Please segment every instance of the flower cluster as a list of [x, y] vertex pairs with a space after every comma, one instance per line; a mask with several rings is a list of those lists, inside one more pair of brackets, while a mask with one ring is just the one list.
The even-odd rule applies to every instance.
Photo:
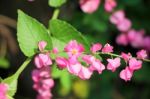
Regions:
[[121, 10], [114, 12], [110, 17], [110, 22], [116, 25], [117, 29], [122, 32], [125, 32], [129, 30], [131, 26], [131, 22], [127, 17], [126, 19], [125, 14], [123, 10]]
[[8, 89], [8, 85], [3, 83], [0, 83], [0, 99], [7, 99], [7, 96], [6, 96]]
[[54, 85], [54, 80], [51, 78], [50, 73], [50, 65], [52, 65], [52, 61], [50, 57], [49, 58], [49, 54], [48, 52], [46, 53], [43, 52], [45, 47], [46, 47], [47, 43], [45, 41], [41, 41], [40, 43], [39, 41], [38, 47], [39, 45], [39, 49], [41, 53], [36, 56], [34, 60], [36, 67], [37, 68], [32, 71], [32, 79], [34, 82], [33, 88], [38, 92], [38, 94], [37, 99], [51, 99], [52, 95], [51, 93], [51, 89]]
[[[137, 59], [132, 57], [130, 53], [126, 54], [127, 53], [122, 53], [121, 56], [125, 61], [127, 65], [128, 64], [130, 66], [126, 66], [126, 68], [121, 71], [120, 74], [120, 78], [125, 80], [126, 81], [132, 80], [131, 79], [132, 75], [133, 77], [133, 72], [136, 70], [138, 70], [142, 68], [142, 61], [141, 60], [137, 60]], [[141, 51], [137, 53], [138, 56], [137, 57], [141, 58], [142, 56], [142, 59], [145, 58], [146, 53], [141, 53]], [[140, 54], [141, 57], [139, 57]]]
[[149, 36], [145, 36], [145, 32], [144, 30], [140, 30], [138, 31], [131, 28], [131, 21], [125, 17], [125, 14], [123, 10], [119, 10], [115, 12], [110, 16], [110, 22], [116, 25], [116, 26], [121, 33], [120, 36], [119, 34], [116, 40], [117, 44], [126, 46], [127, 45], [129, 44], [135, 48], [143, 48], [150, 52], [150, 38]]
[[[81, 8], [83, 12], [91, 14], [91, 13], [95, 12], [98, 8], [100, 4], [101, 0], [81, 0], [79, 1], [80, 5], [80, 9]], [[117, 2], [114, 0], [105, 0], [105, 2], [104, 7], [107, 12], [112, 12], [115, 7], [117, 6]]]
[[140, 50], [142, 51], [137, 52], [137, 58], [132, 57], [130, 53], [129, 54], [123, 53], [121, 55], [117, 55], [117, 57], [113, 59], [114, 58], [111, 58], [107, 59], [108, 63], [106, 68], [103, 63], [99, 59], [94, 56], [98, 54], [98, 53], [101, 54], [114, 55], [112, 54], [113, 50], [113, 46], [112, 46], [109, 44], [105, 44], [105, 45], [102, 49], [102, 45], [99, 43], [93, 44], [91, 48], [90, 47], [91, 54], [85, 54], [84, 47], [80, 44], [76, 42], [78, 41], [72, 40], [65, 46], [64, 50], [68, 55], [68, 57], [61, 57], [57, 56], [56, 61], [56, 63], [60, 69], [64, 69], [66, 68], [71, 74], [75, 75], [84, 80], [90, 78], [94, 71], [97, 71], [100, 75], [107, 67], [107, 70], [112, 70], [110, 71], [115, 72], [117, 68], [121, 65], [121, 59], [125, 59], [123, 60], [127, 63], [125, 64], [129, 63], [129, 66], [122, 70], [120, 74], [120, 78], [125, 79], [123, 80], [128, 81], [130, 80], [132, 76], [134, 71], [137, 70], [141, 69], [142, 65], [142, 61], [137, 59], [145, 59], [147, 56], [147, 54], [145, 50]]
[[[134, 71], [138, 70], [142, 68], [142, 60], [144, 60], [147, 56], [147, 54], [145, 50], [140, 50], [142, 51], [137, 52], [137, 57], [131, 57], [133, 56], [129, 53], [127, 54], [122, 52], [121, 55], [119, 55], [113, 54], [113, 46], [112, 46], [109, 44], [108, 43], [103, 46], [99, 43], [93, 44], [90, 49], [90, 53], [88, 50], [86, 53], [84, 46], [76, 41], [77, 40], [72, 40], [64, 47], [63, 54], [64, 52], [68, 55], [66, 56], [60, 56], [60, 52], [61, 53], [57, 48], [53, 48], [52, 52], [55, 57], [53, 57], [59, 69], [67, 69], [67, 70], [69, 73], [79, 77], [80, 78], [84, 80], [89, 79], [92, 75], [94, 71], [96, 71], [100, 74], [102, 74], [103, 70], [107, 69], [113, 72], [115, 72], [118, 67], [120, 67], [121, 63], [121, 59], [123, 59], [126, 63], [127, 67], [120, 72], [120, 78], [126, 81], [129, 81], [133, 75]], [[38, 92], [38, 94], [37, 99], [50, 99], [52, 98], [51, 89], [54, 85], [54, 82], [50, 75], [50, 71], [51, 71], [50, 65], [52, 65], [52, 61], [50, 57], [50, 51], [48, 51], [44, 50], [47, 44], [45, 41], [40, 41], [38, 45], [40, 53], [39, 54], [35, 56], [35, 60], [34, 60], [36, 67], [37, 68], [33, 70], [32, 74], [32, 78], [34, 82], [33, 88]], [[110, 55], [111, 57], [107, 59], [108, 64], [105, 66], [102, 62], [97, 56], [99, 54]], [[115, 57], [114, 59], [113, 57], [114, 55]]]
[[[143, 49], [142, 48], [148, 51], [149, 53], [150, 51], [150, 38], [149, 36], [145, 36], [144, 34], [144, 30], [140, 30], [138, 31], [131, 28], [132, 24], [131, 20], [129, 19], [125, 16], [125, 12], [122, 10], [114, 11], [113, 13], [114, 8], [118, 5], [117, 4], [116, 0], [105, 0], [104, 7], [105, 11], [110, 12], [108, 13], [112, 13], [112, 15], [110, 17], [110, 22], [115, 25], [116, 25], [117, 28], [121, 33], [116, 39], [117, 44], [126, 46], [127, 45], [129, 44], [135, 48], [139, 48]], [[80, 8], [81, 8], [83, 12], [91, 14], [91, 13], [95, 12], [98, 8], [100, 4], [101, 0], [80, 0]]]

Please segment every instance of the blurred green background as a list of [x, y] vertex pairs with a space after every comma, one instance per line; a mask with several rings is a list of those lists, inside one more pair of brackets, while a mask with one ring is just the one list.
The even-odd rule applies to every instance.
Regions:
[[[53, 91], [52, 91], [54, 95], [53, 99], [150, 99], [150, 63], [145, 63], [145, 61], [141, 70], [134, 72], [134, 76], [130, 82], [126, 82], [120, 79], [118, 75], [120, 70], [124, 68], [125, 64], [123, 64], [114, 74], [110, 71], [104, 71], [103, 74], [99, 75], [96, 72], [89, 81], [83, 81], [76, 79], [71, 82], [71, 89], [67, 93], [65, 89], [59, 87], [59, 80], [56, 80], [56, 85]], [[0, 0], [0, 32], [5, 32], [0, 34], [0, 49], [1, 47], [0, 54], [0, 77], [4, 78], [14, 73], [21, 64], [25, 59], [25, 57], [19, 49], [16, 37], [16, 29], [17, 13], [17, 9], [21, 9], [26, 13], [35, 18], [47, 26], [48, 26], [48, 21], [51, 17], [54, 9], [49, 7], [47, 0], [35, 0], [34, 2], [30, 2], [26, 0]], [[95, 13], [91, 14], [86, 14], [81, 11], [77, 0], [68, 0], [67, 4], [63, 5], [61, 8], [61, 12], [59, 18], [67, 21], [75, 27], [84, 34], [91, 43], [97, 42], [101, 42], [103, 44], [107, 43], [111, 43], [115, 48], [115, 53], [119, 53], [123, 51], [126, 52], [130, 52], [134, 54], [139, 49], [135, 49], [130, 46], [125, 47], [119, 46], [115, 43], [115, 39], [119, 32], [109, 21], [110, 14], [105, 12], [103, 6], [104, 0], [101, 3], [99, 9]], [[150, 35], [150, 0], [117, 0], [118, 4], [116, 9], [124, 9], [127, 17], [132, 21], [133, 25], [132, 27], [136, 29], [145, 29], [146, 35]], [[18, 90], [15, 96], [15, 99], [35, 99], [36, 92], [32, 88], [31, 72], [34, 67], [33, 61], [25, 70], [22, 74], [19, 79], [19, 83]], [[7, 17], [12, 18], [7, 20]], [[101, 56], [106, 58], [108, 56]], [[104, 61], [105, 65], [106, 63], [105, 59]]]

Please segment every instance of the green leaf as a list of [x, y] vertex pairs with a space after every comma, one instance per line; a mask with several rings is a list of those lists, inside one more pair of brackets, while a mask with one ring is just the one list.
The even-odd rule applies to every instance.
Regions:
[[71, 77], [67, 70], [65, 69], [62, 70], [58, 69], [56, 65], [53, 65], [52, 68], [52, 73], [51, 71], [52, 78], [56, 79], [60, 79], [60, 84], [61, 86], [59, 94], [60, 92], [60, 95], [64, 96], [68, 94], [70, 92], [71, 88]]
[[52, 70], [51, 74], [52, 78], [59, 78], [61, 76], [62, 70], [59, 70], [56, 65], [54, 65], [52, 66]]
[[70, 74], [66, 71], [67, 72], [63, 72], [61, 75], [60, 80], [61, 87], [60, 92], [60, 94], [63, 96], [67, 95], [70, 91], [71, 90], [71, 86], [72, 82], [71, 84], [71, 78]]
[[65, 3], [66, 3], [67, 0], [49, 0], [49, 6], [55, 7], [59, 7]]
[[9, 89], [7, 94], [10, 96], [14, 96], [16, 92], [17, 88], [17, 83], [18, 75], [13, 75], [3, 80], [2, 82], [8, 84], [9, 85]]
[[63, 51], [66, 44], [67, 43], [63, 42], [55, 37], [52, 37], [53, 48], [56, 48], [54, 47], [58, 48], [59, 51]]
[[[20, 67], [17, 71], [16, 73], [9, 77], [3, 80], [2, 83], [4, 83], [8, 84], [9, 88], [7, 94], [9, 96], [14, 96], [17, 90], [17, 88], [18, 78], [21, 73], [30, 62], [31, 60], [29, 57]], [[10, 97], [10, 99], [11, 99], [11, 98]]]
[[0, 58], [0, 68], [8, 69], [10, 65], [8, 60], [5, 58]]
[[27, 15], [21, 11], [19, 9], [18, 14], [19, 14], [18, 17], [17, 30], [17, 34], [19, 45], [22, 51], [25, 55], [29, 57], [34, 55], [35, 54], [37, 49], [38, 49], [38, 42], [42, 40], [46, 41], [48, 44], [46, 48], [47, 49], [49, 49], [49, 51], [52, 47], [52, 43], [51, 38], [46, 28], [39, 22], [33, 18]]
[[8, 95], [7, 94], [7, 98], [10, 99], [14, 99], [14, 98]]
[[54, 20], [50, 20], [49, 25], [50, 27], [49, 28], [53, 37], [55, 37], [55, 41], [53, 41], [53, 43], [54, 45], [57, 39], [57, 45], [63, 45], [63, 47], [61, 46], [63, 49], [64, 45], [65, 44], [67, 43], [71, 40], [77, 40], [78, 42], [83, 44], [87, 52], [88, 50], [89, 52], [90, 47], [88, 42], [87, 41], [82, 35], [79, 31], [78, 31], [72, 26], [68, 23], [67, 22], [56, 19], [52, 19]]

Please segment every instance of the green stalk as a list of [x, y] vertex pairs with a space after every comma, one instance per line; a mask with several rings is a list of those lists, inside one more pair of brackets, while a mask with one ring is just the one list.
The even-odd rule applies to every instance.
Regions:
[[[98, 52], [98, 54], [107, 55], [115, 57], [118, 57], [123, 58], [121, 56], [116, 54], [110, 53], [108, 53]], [[148, 59], [141, 59], [146, 62], [150, 62], [150, 60]], [[132, 57], [135, 58], [137, 57]]]
[[55, 9], [53, 14], [52, 19], [57, 19], [59, 15], [60, 10], [59, 9]]
[[26, 67], [30, 62], [31, 60], [31, 58], [27, 58], [17, 71], [15, 74], [15, 75], [19, 76], [21, 73]]

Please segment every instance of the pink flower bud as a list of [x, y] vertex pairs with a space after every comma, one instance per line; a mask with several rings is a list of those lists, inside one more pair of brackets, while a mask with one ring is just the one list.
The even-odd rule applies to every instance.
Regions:
[[113, 46], [111, 46], [111, 45], [107, 43], [102, 50], [103, 53], [109, 53], [113, 52]]
[[138, 60], [134, 58], [131, 58], [129, 61], [129, 68], [134, 71], [134, 70], [138, 70], [142, 68], [142, 61]]
[[113, 10], [117, 5], [116, 1], [114, 0], [105, 0], [105, 2], [104, 7], [107, 12], [112, 12]]
[[147, 58], [147, 54], [146, 50], [139, 50], [141, 51], [137, 52], [137, 58], [139, 59], [143, 59]]
[[86, 80], [84, 79], [89, 79], [91, 77], [92, 73], [92, 71], [91, 71], [87, 68], [83, 66], [82, 66], [80, 71], [78, 75], [81, 79]]
[[113, 71], [111, 72], [115, 72], [117, 68], [121, 65], [120, 60], [120, 58], [116, 58], [114, 59], [107, 59], [108, 63], [109, 62], [107, 66], [107, 69]]
[[42, 51], [44, 50], [47, 44], [48, 43], [44, 41], [40, 41], [38, 44], [39, 50]]
[[144, 38], [143, 33], [144, 35], [143, 31], [130, 30], [127, 35], [130, 42], [132, 46], [136, 48], [143, 47], [144, 45]]
[[127, 63], [131, 57], [132, 57], [130, 53], [127, 54], [123, 52], [122, 51], [121, 56]]
[[40, 71], [36, 69], [32, 71], [32, 79], [34, 82], [38, 82], [40, 79], [40, 75], [39, 77]]
[[110, 22], [116, 25], [117, 24], [125, 18], [125, 14], [123, 10], [121, 10], [114, 12], [110, 17]]
[[59, 49], [55, 47], [55, 49], [54, 47], [52, 51], [55, 55], [56, 54], [60, 51], [57, 50]]
[[68, 60], [67, 59], [62, 57], [58, 57], [57, 59], [56, 57], [56, 63], [60, 69], [62, 69], [66, 68], [68, 64]]
[[95, 43], [97, 44], [93, 44], [93, 45], [90, 49], [92, 53], [96, 53], [96, 52], [101, 50], [102, 46], [100, 43]]
[[103, 73], [102, 72], [105, 68], [105, 66], [99, 61], [101, 60], [96, 59], [94, 60], [93, 61], [90, 67], [88, 68], [92, 71], [94, 71], [94, 70], [98, 71], [99, 74]]
[[91, 55], [84, 55], [82, 58], [82, 60], [88, 64], [92, 64], [93, 61], [95, 61], [95, 57]]
[[98, 8], [101, 0], [80, 0], [80, 8], [81, 8], [83, 12], [91, 14], [91, 13], [95, 12]]
[[54, 88], [54, 80], [50, 78], [46, 79], [45, 79], [41, 81], [42, 85], [42, 89], [43, 88], [46, 90], [48, 90], [52, 88], [53, 86]]
[[41, 68], [45, 66], [51, 65], [52, 63], [52, 62], [48, 54], [40, 54], [36, 56], [34, 60], [35, 64], [37, 68]]
[[143, 41], [143, 46], [146, 50], [150, 52], [150, 36], [146, 36]]
[[128, 39], [130, 42], [134, 41], [134, 40], [136, 36], [136, 31], [132, 29], [130, 30], [129, 30], [127, 34], [128, 38]]
[[131, 68], [127, 67], [120, 72], [120, 78], [126, 81], [130, 81], [133, 75], [133, 71], [129, 69]]
[[119, 35], [118, 36], [116, 40], [117, 44], [126, 46], [128, 43], [128, 39], [126, 35], [127, 34], [122, 33]]
[[[39, 94], [37, 98], [39, 99], [51, 99], [52, 95], [50, 91], [51, 90], [45, 90], [42, 89], [38, 90], [38, 92]], [[39, 97], [40, 95], [40, 98]]]
[[71, 64], [68, 66], [67, 67], [68, 70], [71, 74], [78, 75], [81, 69], [82, 65], [79, 63], [75, 63], [77, 64]]
[[124, 32], [128, 31], [131, 27], [132, 24], [130, 20], [125, 18], [126, 19], [124, 19], [117, 24], [118, 31], [119, 30], [121, 31]]
[[41, 77], [48, 78], [50, 77], [50, 68], [51, 67], [47, 66], [43, 68], [38, 69], [40, 70], [39, 76]]

